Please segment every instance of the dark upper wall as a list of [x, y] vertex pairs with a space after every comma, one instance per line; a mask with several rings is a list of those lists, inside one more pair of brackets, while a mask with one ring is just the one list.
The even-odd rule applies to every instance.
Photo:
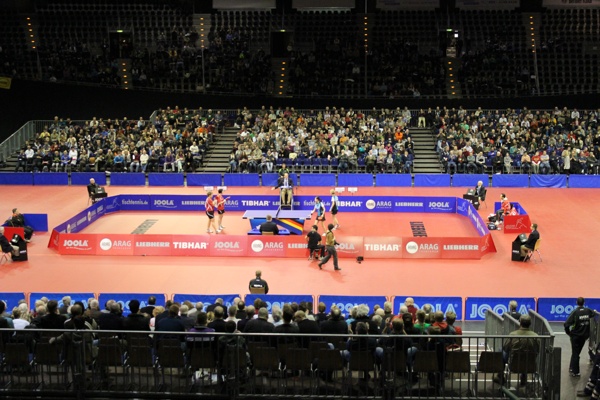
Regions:
[[583, 109], [600, 108], [600, 96], [591, 95], [584, 96], [539, 97], [465, 100], [417, 99], [412, 98], [359, 100], [355, 99], [300, 99], [284, 98], [217, 96], [211, 95], [165, 93], [114, 89], [14, 80], [10, 90], [0, 90], [0, 109], [2, 113], [0, 120], [0, 142], [29, 120], [38, 119], [51, 119], [57, 115], [63, 118], [88, 119], [94, 116], [101, 118], [130, 118], [149, 117], [153, 110], [170, 106], [197, 108], [233, 109], [245, 106], [256, 108], [263, 106], [291, 106], [301, 109], [316, 109], [328, 106], [363, 108], [384, 108], [407, 107], [415, 109], [437, 106], [475, 108], [519, 108], [524, 106], [534, 109], [552, 108], [556, 106]]

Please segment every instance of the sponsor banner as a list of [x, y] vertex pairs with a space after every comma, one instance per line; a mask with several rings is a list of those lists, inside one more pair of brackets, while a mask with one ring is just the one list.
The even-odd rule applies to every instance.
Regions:
[[96, 255], [133, 255], [134, 241], [134, 235], [128, 234], [96, 234], [97, 247], [96, 248]]
[[524, 233], [531, 233], [531, 221], [529, 215], [518, 215], [512, 216], [507, 214], [504, 218], [503, 229], [505, 234]]
[[376, 5], [376, 9], [387, 10], [432, 10], [439, 7], [440, 0], [377, 0]]
[[284, 236], [257, 236], [251, 235], [247, 236], [248, 244], [247, 256], [266, 257], [285, 257], [286, 243]]
[[402, 258], [441, 258], [441, 246], [440, 242], [441, 238], [417, 237], [404, 237], [402, 243], [403, 243], [402, 252]]
[[364, 243], [363, 241], [365, 259], [372, 259], [402, 258], [402, 237], [364, 237]]
[[172, 235], [172, 239], [171, 256], [210, 256], [210, 235]]
[[134, 299], [140, 301], [140, 309], [147, 306], [147, 302], [150, 296], [154, 296], [156, 299], [156, 305], [164, 305], [167, 297], [163, 294], [145, 293], [101, 293], [98, 298], [99, 304], [101, 309], [103, 309], [107, 301], [112, 300], [117, 302], [121, 305], [123, 312], [123, 316], [128, 316], [131, 312], [129, 308], [129, 302]]
[[146, 234], [142, 235], [132, 235], [133, 249], [133, 255], [150, 256], [169, 256], [173, 253], [171, 252], [172, 244], [172, 235], [150, 234], [151, 235]]
[[151, 195], [150, 202], [150, 210], [154, 211], [158, 210], [159, 211], [204, 211], [205, 198], [204, 196], [180, 195]]
[[100, 200], [104, 203], [105, 209], [105, 214], [121, 211], [121, 202], [120, 200], [121, 196], [112, 196], [114, 197], [110, 197]]
[[363, 256], [363, 237], [359, 236], [344, 236], [342, 237], [336, 236], [336, 240], [340, 245], [336, 246], [337, 252], [339, 258], [355, 258], [359, 256]]
[[[571, 312], [577, 307], [576, 302], [576, 298], [539, 298], [537, 304], [537, 312], [550, 322], [555, 322], [566, 321]], [[585, 307], [586, 307], [596, 310], [600, 310], [600, 298], [585, 298]]]
[[448, 259], [480, 259], [482, 254], [481, 249], [481, 243], [482, 239], [478, 237], [448, 237], [446, 238], [439, 238], [441, 250], [441, 258]]
[[97, 234], [76, 234], [74, 233], [70, 234], [65, 233], [57, 235], [58, 247], [59, 254], [70, 255], [96, 255], [97, 239]]
[[576, 8], [600, 8], [600, 0], [543, 0], [543, 7], [558, 8], [567, 8], [571, 9]]
[[119, 195], [118, 199], [120, 206], [120, 211], [146, 211], [151, 209], [151, 197], [154, 197], [154, 195], [143, 195]]
[[326, 306], [328, 311], [332, 305], [335, 305], [341, 309], [343, 314], [346, 316], [350, 315], [352, 308], [361, 304], [366, 304], [369, 308], [369, 315], [372, 313], [375, 305], [382, 307], [387, 300], [386, 296], [350, 296], [328, 295], [322, 295], [317, 298], [317, 303], [323, 302]]
[[492, 253], [497, 251], [491, 233], [488, 233], [488, 234], [481, 238], [481, 246], [480, 248], [481, 252], [481, 256], [488, 253]]
[[248, 244], [248, 236], [236, 236], [214, 235], [210, 235], [210, 248], [209, 252], [210, 256], [226, 256], [233, 256], [242, 257], [247, 256]]
[[484, 236], [490, 233], [486, 223], [471, 203], [467, 204], [466, 216], [467, 216], [476, 230], [480, 236]]
[[[460, 9], [469, 10], [512, 10], [520, 6], [520, 0], [456, 0], [456, 7]], [[575, 0], [565, 0], [568, 1], [577, 1]], [[588, 1], [586, 0], [580, 0], [583, 1]]]
[[473, 203], [469, 201], [461, 198], [457, 198], [456, 201], [456, 213], [463, 216], [468, 217], [468, 205]]
[[456, 197], [441, 197], [439, 198], [425, 198], [424, 204], [425, 202], [424, 212], [433, 213], [456, 213]]
[[58, 251], [59, 245], [59, 239], [60, 235], [56, 228], [52, 230], [50, 239], [48, 243], [48, 248], [50, 248], [54, 249]]
[[[78, 301], [81, 301], [86, 309], [88, 306], [88, 300], [91, 298], [96, 298], [95, 294], [90, 292], [86, 293], [64, 293], [66, 292], [58, 293], [39, 292], [35, 292], [30, 294], [29, 300], [29, 304], [30, 308], [34, 307], [36, 301], [41, 299], [41, 298], [45, 297], [49, 300], [55, 300], [59, 302], [59, 307], [63, 305], [62, 298], [66, 296], [71, 296], [71, 305]], [[102, 309], [102, 304], [100, 306]]]
[[[463, 320], [463, 313], [462, 306], [463, 302], [461, 297], [441, 297], [413, 296], [414, 304], [417, 309], [422, 309], [425, 304], [431, 304], [433, 311], [441, 311], [445, 314], [450, 311], [455, 312], [457, 316], [457, 320]], [[394, 296], [393, 301], [393, 309], [394, 313], [398, 314], [401, 306], [403, 305], [408, 296]]]
[[308, 253], [307, 244], [306, 240], [305, 235], [290, 235], [285, 238], [286, 247], [285, 251], [286, 257], [291, 258], [307, 258], [309, 254]]
[[425, 203], [424, 198], [420, 197], [400, 197], [396, 198], [393, 198], [394, 204], [394, 212], [410, 212], [419, 213], [424, 212], [425, 208]]
[[[186, 300], [191, 302], [195, 306], [197, 302], [202, 302], [204, 306], [204, 310], [206, 310], [207, 306], [211, 305], [215, 303], [218, 298], [222, 299], [225, 307], [229, 307], [234, 304], [234, 299], [240, 296], [237, 294], [216, 294], [210, 295], [188, 294], [175, 294], [173, 297], [173, 301], [181, 304]], [[227, 310], [224, 311], [227, 312]]]
[[313, 302], [313, 295], [304, 294], [306, 295], [298, 294], [285, 294], [277, 295], [255, 294], [247, 294], [244, 300], [247, 305], [253, 305], [255, 300], [258, 298], [266, 302], [268, 311], [271, 312], [274, 305], [279, 306], [282, 310], [284, 304], [306, 302]]
[[27, 300], [25, 293], [13, 292], [3, 292], [1, 293], [0, 294], [0, 300], [4, 302], [6, 305], [6, 310], [12, 310], [13, 308], [18, 306], [20, 300]]
[[511, 300], [517, 301], [518, 305], [517, 311], [522, 314], [527, 314], [529, 309], [536, 310], [536, 303], [535, 298], [501, 298], [479, 297], [465, 298], [465, 320], [485, 320], [485, 314], [488, 309], [490, 309], [499, 315], [501, 315], [508, 311], [508, 305]]

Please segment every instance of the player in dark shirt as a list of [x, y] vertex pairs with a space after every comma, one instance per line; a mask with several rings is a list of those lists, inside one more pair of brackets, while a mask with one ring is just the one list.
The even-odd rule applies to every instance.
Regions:
[[321, 244], [322, 238], [318, 231], [318, 226], [313, 224], [311, 231], [306, 235], [306, 239], [308, 244], [309, 254], [309, 261], [313, 261], [313, 252], [319, 249], [320, 253], [319, 258], [324, 258], [324, 252], [325, 246]]

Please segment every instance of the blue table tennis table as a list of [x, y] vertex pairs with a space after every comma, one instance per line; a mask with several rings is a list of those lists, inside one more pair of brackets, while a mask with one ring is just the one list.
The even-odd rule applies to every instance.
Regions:
[[304, 228], [304, 220], [310, 220], [311, 212], [308, 210], [249, 210], [244, 213], [243, 218], [249, 220], [252, 229], [257, 229], [260, 225], [266, 221], [266, 216], [270, 215], [276, 224], [289, 230], [290, 234], [294, 234], [299, 235], [303, 234]]

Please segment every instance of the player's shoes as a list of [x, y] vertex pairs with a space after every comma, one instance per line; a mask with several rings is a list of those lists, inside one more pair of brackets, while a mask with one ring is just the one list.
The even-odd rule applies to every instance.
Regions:
[[224, 230], [226, 228], [223, 226], [219, 226], [220, 231], [221, 230]]
[[213, 233], [213, 231], [209, 229], [208, 228], [207, 233]]
[[308, 260], [309, 261], [313, 261], [313, 257], [309, 257]]
[[221, 232], [222, 230], [223, 229], [218, 229], [216, 232], [217, 234]]

